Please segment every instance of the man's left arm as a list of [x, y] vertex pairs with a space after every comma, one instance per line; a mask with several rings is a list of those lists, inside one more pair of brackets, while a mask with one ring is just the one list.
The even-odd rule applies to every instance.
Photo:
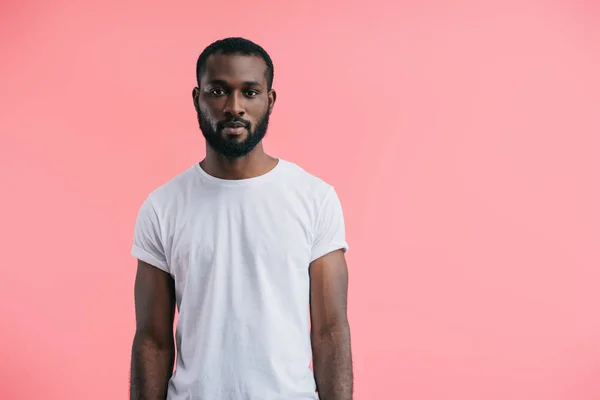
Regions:
[[353, 392], [353, 375], [350, 332], [347, 313], [348, 272], [344, 252], [340, 249], [331, 252], [313, 261], [310, 265], [310, 300], [311, 322], [311, 339], [313, 354], [313, 368], [320, 400], [351, 400]]

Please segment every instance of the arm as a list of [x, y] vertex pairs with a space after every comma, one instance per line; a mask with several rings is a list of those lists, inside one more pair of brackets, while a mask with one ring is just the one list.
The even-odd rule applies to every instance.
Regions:
[[175, 306], [174, 282], [171, 276], [167, 273], [142, 261], [138, 261], [138, 266], [134, 289], [135, 297], [136, 331], [132, 348], [130, 394], [130, 400], [165, 400], [167, 396], [167, 389], [169, 380], [172, 374], [175, 355], [173, 329]]
[[325, 255], [312, 262], [310, 266], [310, 280], [311, 338], [313, 354], [313, 367], [320, 400], [352, 400], [353, 379], [350, 331], [347, 315], [347, 299], [348, 273], [343, 250], [336, 250]]

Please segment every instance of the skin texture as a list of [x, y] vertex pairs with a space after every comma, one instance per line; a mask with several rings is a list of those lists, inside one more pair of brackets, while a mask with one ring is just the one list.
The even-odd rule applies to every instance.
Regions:
[[[258, 142], [254, 148], [242, 157], [227, 157], [211, 146], [211, 137], [217, 135], [216, 140], [240, 144], [251, 140], [261, 122], [271, 114], [276, 101], [276, 92], [268, 89], [266, 74], [267, 66], [263, 59], [257, 56], [235, 55], [222, 55], [218, 54], [208, 57], [204, 73], [200, 80], [200, 86], [193, 90], [194, 105], [199, 119], [202, 132], [207, 140], [206, 157], [200, 164], [207, 173], [222, 179], [243, 179], [261, 175], [273, 169], [278, 161], [264, 152], [262, 141]], [[252, 126], [241, 135], [236, 137], [228, 137], [218, 125], [235, 119], [245, 121]]]
[[[259, 56], [215, 54], [209, 57], [198, 87], [193, 89], [193, 101], [198, 117], [200, 128], [207, 142], [205, 158], [199, 164], [210, 175], [223, 179], [246, 179], [265, 174], [276, 166], [278, 160], [265, 153], [260, 139], [264, 136], [276, 99], [275, 90], [269, 90], [266, 78], [266, 63]], [[311, 334], [315, 376], [321, 400], [351, 400], [353, 386], [350, 332], [346, 313], [348, 274], [343, 251], [335, 251], [316, 260], [310, 265], [310, 288]], [[139, 260], [135, 286], [136, 332], [132, 347], [131, 399], [144, 400], [166, 399], [168, 382], [172, 374], [175, 355], [173, 329], [175, 306], [175, 292], [173, 278], [168, 274]], [[224, 125], [233, 121], [242, 122], [247, 128], [239, 135], [228, 135]]]
[[313, 367], [320, 400], [351, 400], [353, 392], [353, 379], [350, 329], [347, 317], [348, 272], [345, 257], [342, 250], [336, 250], [312, 262], [310, 266], [310, 287], [311, 339], [313, 354]]
[[136, 321], [136, 333], [133, 341], [132, 352], [130, 400], [166, 400], [168, 382], [173, 370], [175, 351], [173, 330], [175, 307], [175, 293], [174, 282], [171, 276], [163, 271], [139, 260], [134, 290]]

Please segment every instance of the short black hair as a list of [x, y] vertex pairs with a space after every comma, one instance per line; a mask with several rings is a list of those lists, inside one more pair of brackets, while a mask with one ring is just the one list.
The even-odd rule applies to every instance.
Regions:
[[236, 55], [236, 54], [261, 57], [265, 62], [267, 66], [266, 76], [268, 91], [272, 89], [274, 74], [274, 67], [270, 56], [261, 46], [247, 39], [239, 37], [231, 37], [219, 40], [211, 44], [205, 48], [198, 58], [196, 66], [196, 77], [199, 85], [203, 73], [205, 68], [207, 59], [212, 55], [216, 54], [229, 55]]

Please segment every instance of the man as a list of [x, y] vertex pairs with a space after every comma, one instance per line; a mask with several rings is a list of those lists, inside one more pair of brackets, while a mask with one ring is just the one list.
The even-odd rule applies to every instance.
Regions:
[[[262, 143], [276, 99], [272, 85], [274, 73], [273, 62], [263, 48], [243, 38], [226, 38], [207, 47], [197, 61], [198, 86], [193, 90], [193, 101], [207, 146], [205, 158], [150, 193], [140, 208], [136, 223], [132, 253], [138, 260], [135, 290], [136, 333], [133, 343], [131, 373], [131, 398], [149, 400], [312, 400], [318, 397], [323, 400], [351, 400], [353, 385], [350, 334], [346, 311], [348, 278], [345, 257], [347, 246], [341, 205], [333, 187], [290, 162], [265, 154]], [[173, 333], [175, 305], [179, 312], [175, 339]], [[176, 367], [174, 372], [175, 347], [177, 351]]]

